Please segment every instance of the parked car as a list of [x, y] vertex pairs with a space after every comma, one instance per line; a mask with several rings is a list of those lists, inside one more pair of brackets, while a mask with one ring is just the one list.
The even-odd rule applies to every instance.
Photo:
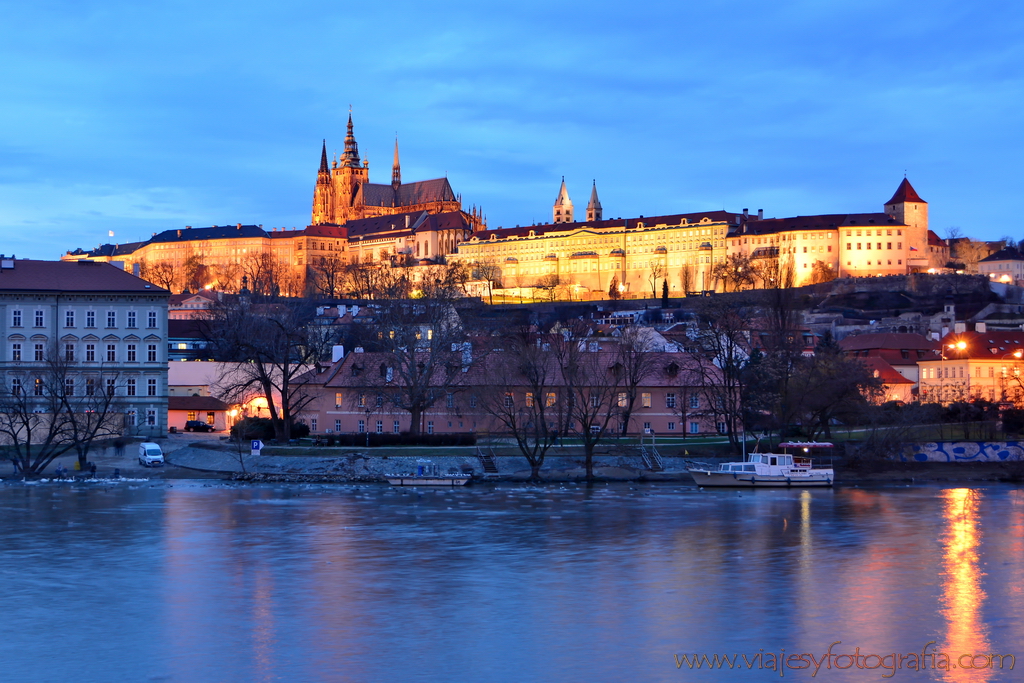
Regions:
[[139, 453], [138, 458], [141, 465], [148, 467], [154, 465], [164, 465], [164, 456], [161, 448], [158, 444], [150, 442], [144, 442], [139, 444]]
[[190, 420], [185, 423], [184, 430], [187, 432], [211, 432], [216, 431], [213, 425], [197, 420]]

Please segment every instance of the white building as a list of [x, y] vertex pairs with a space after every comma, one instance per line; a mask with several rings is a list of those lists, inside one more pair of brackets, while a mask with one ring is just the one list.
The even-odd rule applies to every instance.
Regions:
[[155, 436], [167, 433], [167, 347], [168, 291], [128, 273], [111, 264], [87, 261], [65, 262], [17, 260], [0, 256], [0, 332], [4, 341], [0, 348], [0, 391], [43, 395], [44, 377], [54, 374], [52, 359], [60, 359], [66, 391], [87, 397], [98, 392], [112, 392], [123, 415], [125, 434]]

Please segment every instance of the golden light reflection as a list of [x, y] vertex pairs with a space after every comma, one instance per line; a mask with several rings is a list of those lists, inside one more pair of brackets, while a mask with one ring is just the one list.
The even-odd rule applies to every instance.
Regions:
[[[961, 654], [982, 654], [991, 652], [981, 612], [987, 595], [981, 585], [982, 573], [977, 549], [980, 544], [980, 531], [978, 527], [978, 509], [983, 492], [973, 489], [961, 488], [944, 491], [944, 512], [947, 528], [943, 538], [945, 548], [943, 560], [945, 578], [943, 586], [942, 611], [947, 623], [947, 634], [941, 650], [949, 654], [953, 664]], [[945, 672], [947, 680], [979, 682], [990, 680], [991, 669], [971, 670], [958, 667]]]

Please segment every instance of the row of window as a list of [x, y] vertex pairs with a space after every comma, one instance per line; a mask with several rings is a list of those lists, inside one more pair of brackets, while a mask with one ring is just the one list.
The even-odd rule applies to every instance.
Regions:
[[[23, 327], [23, 311], [19, 309], [11, 309], [11, 327]], [[76, 327], [76, 310], [66, 309], [64, 319], [66, 328]], [[111, 310], [106, 312], [106, 328], [116, 328], [118, 319], [117, 311]], [[37, 309], [34, 312], [34, 327], [45, 327], [45, 310]], [[85, 311], [85, 328], [96, 328], [96, 311]], [[127, 328], [137, 328], [138, 316], [137, 311], [127, 311]], [[156, 311], [149, 311], [147, 315], [147, 328], [158, 328], [158, 316]]]
[[[357, 425], [357, 432], [361, 434], [367, 433], [367, 420], [359, 419]], [[692, 420], [689, 424], [689, 430], [691, 434], [700, 434], [700, 424]], [[376, 420], [374, 433], [383, 434], [385, 424], [383, 420]], [[392, 433], [397, 434], [401, 433], [401, 425], [399, 420], [393, 420], [392, 425]], [[311, 418], [310, 423], [311, 432], [316, 433], [318, 429], [318, 418]], [[337, 418], [334, 422], [334, 432], [342, 433], [342, 421]], [[434, 434], [434, 421], [427, 421], [427, 434]], [[650, 422], [643, 422], [644, 433], [652, 433], [652, 426]], [[667, 424], [667, 431], [676, 431], [676, 422], [670, 420]], [[718, 431], [724, 431], [721, 422]], [[591, 429], [601, 429], [596, 426]], [[449, 427], [453, 426], [449, 421]]]
[[[32, 380], [32, 396], [43, 396], [47, 395], [46, 383], [43, 378], [37, 377]], [[100, 385], [96, 378], [86, 378], [84, 385], [84, 396], [95, 396]], [[63, 396], [75, 396], [77, 389], [76, 378], [68, 377], [63, 381]], [[22, 395], [24, 388], [21, 377], [12, 377], [9, 381], [10, 394], [16, 396]], [[134, 378], [128, 378], [124, 385], [126, 396], [138, 396], [138, 381]], [[154, 378], [149, 378], [146, 384], [146, 397], [158, 397], [158, 380]], [[106, 395], [113, 396], [117, 394], [117, 383], [115, 378], [106, 378], [104, 383]], [[50, 392], [57, 391], [56, 386]]]
[[[865, 250], [872, 250], [872, 243], [868, 242], [865, 243], [857, 242], [856, 247], [857, 251], [862, 249], [862, 244], [864, 244]], [[882, 242], [876, 242], [876, 250], [882, 250]], [[892, 242], [886, 242], [886, 250], [892, 250]], [[846, 247], [848, 251], [852, 250], [852, 243], [848, 242]], [[897, 242], [897, 250], [902, 250], [902, 242]]]
[[[652, 407], [652, 395], [649, 391], [640, 394], [641, 407], [646, 408]], [[677, 408], [676, 393], [670, 392], [665, 395], [665, 404], [667, 408]], [[545, 407], [554, 406], [557, 401], [557, 392], [548, 392], [545, 396]], [[689, 398], [689, 409], [700, 409], [700, 397], [692, 394]], [[628, 394], [624, 392], [618, 394], [617, 401], [619, 407], [626, 407], [628, 403]], [[532, 407], [536, 404], [533, 392], [525, 392], [525, 402], [527, 407]], [[335, 408], [343, 408], [343, 392], [335, 392]], [[357, 400], [357, 407], [363, 408], [367, 406], [366, 394], [359, 394]], [[454, 408], [454, 393], [446, 393], [446, 408]], [[507, 393], [505, 397], [505, 407], [513, 407], [513, 394]], [[376, 408], [383, 407], [383, 395], [377, 393], [376, 400]], [[470, 408], [477, 408], [477, 396], [470, 396]], [[592, 406], [597, 407], [599, 397], [595, 395], [591, 397]]]
[[[104, 358], [106, 363], [118, 363], [118, 344], [106, 344], [105, 355], [101, 349], [99, 357]], [[28, 360], [22, 343], [16, 342], [11, 344], [11, 361], [18, 362]], [[130, 343], [125, 346], [125, 362], [139, 362], [139, 344]], [[78, 357], [76, 344], [67, 342], [64, 346], [64, 361], [69, 362], [76, 362]], [[39, 362], [46, 360], [45, 343], [34, 343], [32, 350], [32, 361]], [[85, 347], [84, 362], [97, 362], [97, 344], [87, 343]], [[146, 362], [158, 362], [157, 344], [148, 344], [146, 350]]]

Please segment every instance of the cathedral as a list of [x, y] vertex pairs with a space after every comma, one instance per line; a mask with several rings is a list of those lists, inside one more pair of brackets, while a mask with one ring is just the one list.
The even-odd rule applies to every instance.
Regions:
[[[439, 178], [408, 183], [402, 183], [397, 138], [395, 144], [391, 184], [370, 183], [369, 178], [369, 161], [361, 160], [353, 129], [352, 117], [350, 112], [342, 157], [329, 164], [324, 140], [313, 198], [311, 225], [342, 225], [353, 220], [412, 213], [422, 211], [433, 214], [462, 211], [461, 196], [455, 194], [447, 178]], [[474, 231], [484, 229], [483, 213], [474, 207], [467, 215]]]

